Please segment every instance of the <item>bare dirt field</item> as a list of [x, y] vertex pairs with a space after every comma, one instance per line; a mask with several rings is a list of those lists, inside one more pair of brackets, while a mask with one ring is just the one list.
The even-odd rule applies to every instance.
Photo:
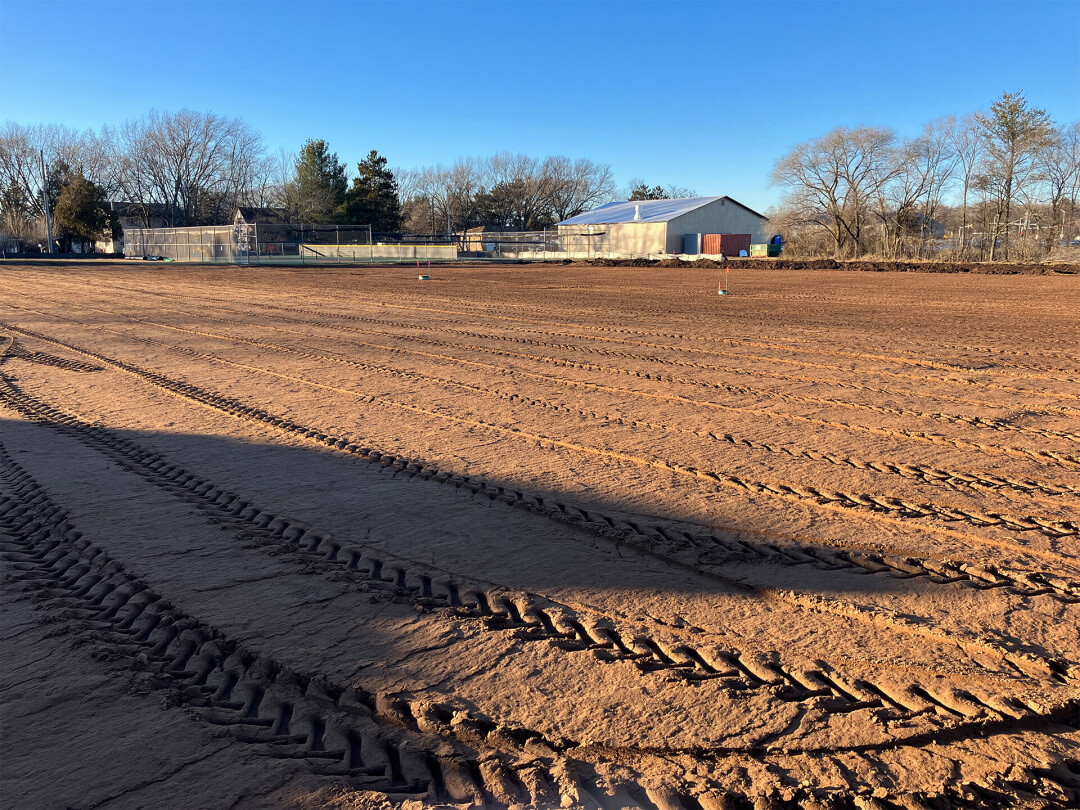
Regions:
[[0, 264], [0, 697], [0, 805], [19, 808], [485, 806], [699, 808], [1077, 807], [1080, 803], [1080, 428], [1080, 277], [738, 270], [718, 297], [719, 270], [570, 266], [437, 267], [423, 283], [411, 267], [311, 268]]

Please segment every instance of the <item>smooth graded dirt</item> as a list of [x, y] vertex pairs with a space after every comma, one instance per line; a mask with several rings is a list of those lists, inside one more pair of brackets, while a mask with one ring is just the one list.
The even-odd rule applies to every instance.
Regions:
[[1075, 276], [990, 276], [736, 270], [718, 297], [719, 270], [527, 266], [433, 268], [427, 283], [406, 267], [296, 269], [0, 265], [0, 550], [3, 559], [0, 792], [7, 807], [521, 805], [675, 808], [764, 807], [1075, 806], [1080, 799], [1080, 561], [1077, 554], [1080, 454], [1077, 310], [1080, 282]]

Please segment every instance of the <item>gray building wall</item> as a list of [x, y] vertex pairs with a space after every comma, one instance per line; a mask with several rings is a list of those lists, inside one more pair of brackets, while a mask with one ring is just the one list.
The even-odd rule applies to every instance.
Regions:
[[681, 253], [683, 249], [683, 236], [688, 233], [749, 233], [753, 243], [761, 243], [767, 240], [768, 220], [755, 214], [730, 200], [720, 199], [675, 218], [667, 222], [666, 253]]
[[[627, 222], [606, 224], [559, 226], [558, 231], [567, 241], [567, 250], [617, 253], [622, 255], [669, 254], [683, 253], [683, 235], [690, 233], [749, 233], [753, 243], [761, 243], [767, 240], [768, 220], [727, 199], [719, 199], [665, 222]], [[583, 236], [568, 236], [587, 232], [590, 227], [598, 234], [605, 234], [589, 241]]]

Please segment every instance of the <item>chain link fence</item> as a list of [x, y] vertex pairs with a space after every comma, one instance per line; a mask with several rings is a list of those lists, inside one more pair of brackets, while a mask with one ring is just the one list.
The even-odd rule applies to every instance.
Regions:
[[478, 234], [465, 233], [466, 256], [478, 258], [557, 261], [606, 258], [636, 258], [625, 254], [612, 251], [608, 233], [604, 231], [593, 231], [564, 228], [530, 232], [499, 232]]
[[430, 239], [412, 240], [396, 235], [375, 234], [368, 226], [248, 223], [240, 222], [234, 225], [179, 228], [126, 228], [124, 232], [124, 256], [131, 258], [146, 258], [190, 262], [239, 264], [305, 263], [353, 261], [408, 261], [457, 259], [459, 254], [458, 245], [450, 240], [433, 243]]
[[612, 250], [614, 246], [606, 229], [557, 228], [540, 231], [511, 232], [474, 230], [441, 236], [408, 236], [374, 233], [368, 226], [250, 223], [241, 221], [234, 225], [181, 228], [127, 228], [124, 233], [124, 255], [130, 258], [154, 258], [187, 262], [246, 264], [303, 264], [325, 262], [403, 262], [468, 259], [524, 261], [557, 261], [636, 258], [648, 255]]

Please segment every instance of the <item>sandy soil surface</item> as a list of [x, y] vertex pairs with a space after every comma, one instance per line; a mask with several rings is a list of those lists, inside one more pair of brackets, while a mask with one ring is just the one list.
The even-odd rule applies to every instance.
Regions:
[[1077, 806], [1080, 801], [1080, 647], [1078, 277], [732, 271], [729, 296], [717, 296], [718, 270], [529, 266], [435, 268], [423, 283], [407, 266], [323, 270], [119, 265], [0, 266], [0, 698], [0, 795], [11, 807], [591, 807], [618, 808]]

